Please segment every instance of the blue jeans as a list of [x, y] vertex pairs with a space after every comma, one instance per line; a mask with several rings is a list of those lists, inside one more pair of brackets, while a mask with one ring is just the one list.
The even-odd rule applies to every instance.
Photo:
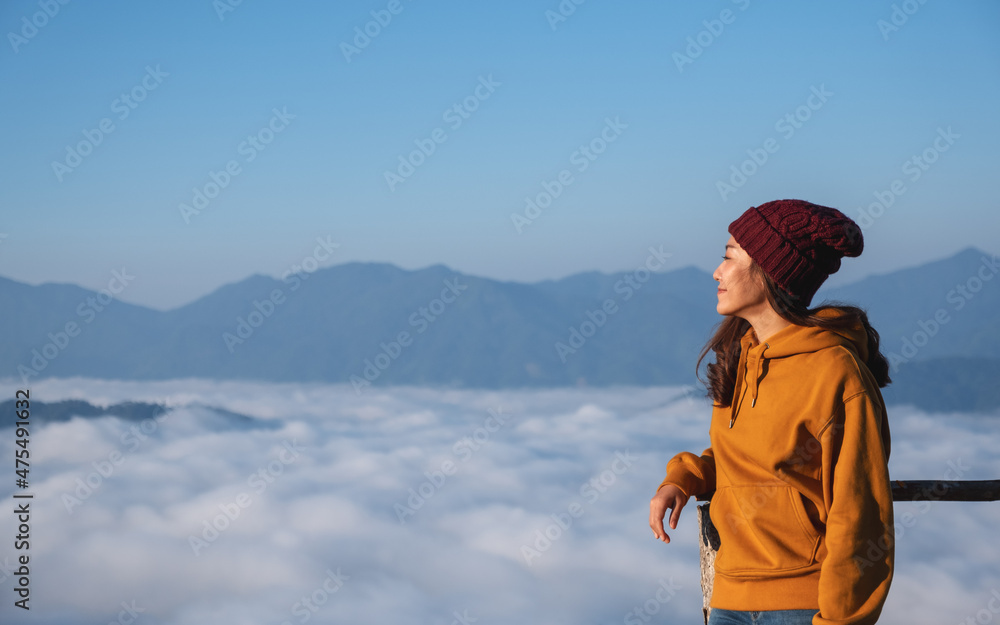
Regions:
[[709, 620], [709, 625], [811, 625], [813, 616], [819, 611], [810, 609], [763, 611], [735, 611], [713, 608]]

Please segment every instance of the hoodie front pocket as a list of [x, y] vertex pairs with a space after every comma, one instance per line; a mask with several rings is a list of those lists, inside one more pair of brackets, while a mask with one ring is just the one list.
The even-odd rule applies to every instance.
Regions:
[[716, 492], [711, 501], [710, 513], [721, 540], [721, 546], [715, 561], [715, 569], [721, 573], [736, 576], [759, 576], [766, 573], [799, 569], [815, 564], [821, 536], [810, 523], [799, 493], [786, 485], [750, 485], [724, 487]]

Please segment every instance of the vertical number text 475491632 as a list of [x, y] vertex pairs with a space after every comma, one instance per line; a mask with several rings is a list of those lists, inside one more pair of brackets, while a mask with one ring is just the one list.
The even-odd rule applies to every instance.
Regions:
[[[15, 548], [19, 553], [17, 559], [18, 566], [14, 572], [16, 600], [13, 605], [29, 611], [30, 589], [30, 501], [34, 496], [26, 492], [14, 492], [14, 511], [18, 522], [15, 539]], [[21, 489], [27, 489], [29, 484], [28, 479], [30, 466], [29, 433], [30, 417], [29, 390], [17, 390], [15, 397], [15, 485]]]

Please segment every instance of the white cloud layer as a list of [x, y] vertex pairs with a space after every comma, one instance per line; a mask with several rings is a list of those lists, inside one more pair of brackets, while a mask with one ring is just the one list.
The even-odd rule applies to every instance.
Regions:
[[[135, 424], [110, 417], [31, 425], [31, 612], [14, 608], [13, 577], [0, 570], [0, 623], [77, 624], [131, 623], [172, 625], [320, 623], [335, 622], [449, 625], [453, 623], [624, 623], [637, 608], [658, 612], [649, 622], [699, 622], [701, 602], [694, 507], [689, 505], [668, 546], [654, 540], [647, 526], [648, 503], [669, 458], [679, 450], [701, 451], [707, 443], [708, 404], [682, 388], [648, 388], [464, 391], [412, 387], [370, 388], [359, 398], [349, 386], [205, 381], [127, 382], [77, 379], [40, 380], [31, 389], [37, 402], [79, 397], [101, 406], [128, 400], [165, 402], [177, 408], [158, 421]], [[897, 517], [910, 510], [912, 523], [898, 535], [896, 576], [881, 623], [956, 623], [988, 613], [993, 591], [1000, 595], [999, 503], [896, 503]], [[950, 467], [963, 469], [962, 479], [1000, 478], [999, 415], [930, 415], [908, 407], [892, 407], [892, 477], [899, 479], [944, 479]], [[7, 503], [0, 518], [0, 564], [16, 565], [13, 468], [0, 488]], [[251, 427], [227, 421], [202, 406], [214, 406], [255, 417]], [[14, 457], [8, 428], [0, 444], [0, 458]], [[15, 382], [0, 383], [1, 397], [13, 397]]]

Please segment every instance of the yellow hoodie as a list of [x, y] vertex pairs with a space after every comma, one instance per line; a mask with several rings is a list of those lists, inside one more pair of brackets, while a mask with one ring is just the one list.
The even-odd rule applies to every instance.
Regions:
[[[887, 468], [890, 440], [884, 402], [877, 383], [865, 364], [868, 355], [865, 330], [859, 324], [855, 329], [838, 331], [793, 325], [776, 332], [761, 345], [751, 327], [743, 338], [732, 407], [713, 407], [709, 447], [700, 457], [684, 451], [669, 461], [664, 484], [674, 484], [690, 497], [711, 494], [710, 514], [722, 542], [716, 557], [712, 607], [735, 610], [819, 609], [813, 625], [876, 623], [892, 579], [894, 550], [892, 498]], [[840, 315], [837, 308], [826, 308], [821, 315]]]

